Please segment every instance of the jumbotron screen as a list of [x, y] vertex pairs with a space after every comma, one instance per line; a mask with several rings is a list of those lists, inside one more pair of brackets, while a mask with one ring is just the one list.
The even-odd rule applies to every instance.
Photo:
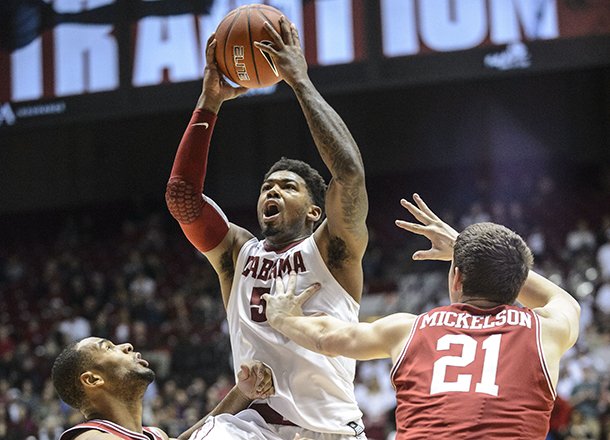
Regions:
[[[228, 11], [253, 1], [216, 0], [5, 0], [0, 3], [0, 130], [25, 128], [38, 125], [186, 109], [193, 105], [204, 67], [205, 42]], [[322, 91], [346, 91], [451, 80], [590, 67], [610, 64], [610, 9], [606, 0], [274, 0], [261, 2], [278, 8], [298, 27], [312, 77]], [[252, 99], [272, 99], [284, 96], [278, 85], [251, 92]]]

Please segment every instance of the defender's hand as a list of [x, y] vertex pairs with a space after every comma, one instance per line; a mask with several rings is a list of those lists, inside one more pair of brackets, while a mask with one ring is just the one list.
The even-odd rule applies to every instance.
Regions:
[[237, 386], [244, 395], [251, 400], [264, 399], [274, 394], [274, 389], [271, 369], [260, 361], [251, 361], [241, 365], [238, 375], [238, 382]]
[[233, 87], [227, 83], [222, 74], [219, 70], [215, 60], [215, 51], [217, 43], [215, 39], [215, 32], [208, 38], [206, 49], [206, 65], [204, 70], [203, 83], [203, 89], [197, 105], [200, 108], [204, 108], [217, 114], [221, 105], [224, 101], [236, 98], [246, 92], [248, 89], [244, 87]]
[[272, 44], [270, 45], [259, 42], [253, 42], [257, 48], [266, 53], [271, 57], [282, 78], [292, 87], [301, 81], [308, 79], [307, 70], [307, 64], [301, 47], [300, 40], [296, 26], [283, 16], [281, 16], [280, 21], [281, 36], [270, 23], [266, 22], [264, 25], [271, 38]]
[[439, 218], [425, 203], [418, 194], [414, 194], [413, 197], [417, 206], [402, 198], [400, 204], [409, 211], [421, 224], [398, 220], [395, 221], [396, 225], [401, 228], [413, 233], [424, 236], [430, 240], [431, 244], [431, 248], [427, 250], [420, 250], [415, 252], [412, 258], [415, 260], [439, 260], [450, 261], [453, 257], [453, 249], [458, 232]]
[[280, 325], [282, 318], [289, 316], [303, 316], [302, 305], [320, 289], [320, 284], [316, 283], [311, 285], [300, 294], [296, 295], [296, 274], [293, 270], [289, 276], [288, 282], [286, 288], [281, 278], [277, 277], [275, 287], [276, 295], [265, 294], [260, 298], [266, 301], [266, 316], [269, 323], [273, 328]]

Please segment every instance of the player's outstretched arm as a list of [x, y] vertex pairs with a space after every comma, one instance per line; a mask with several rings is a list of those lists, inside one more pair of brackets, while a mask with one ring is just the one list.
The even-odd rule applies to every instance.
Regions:
[[384, 358], [390, 357], [395, 360], [401, 350], [414, 322], [415, 316], [404, 313], [394, 314], [380, 319], [372, 323], [354, 323], [346, 322], [330, 316], [304, 316], [302, 312], [302, 305], [319, 290], [320, 286], [316, 283], [297, 295], [295, 291], [296, 281], [296, 275], [293, 271], [290, 275], [286, 289], [280, 277], [276, 282], [276, 294], [272, 296], [268, 294], [261, 296], [267, 303], [266, 314], [269, 324], [284, 335], [298, 344], [310, 350], [329, 356], [344, 356], [361, 360]]
[[[235, 256], [242, 244], [253, 237], [250, 233], [230, 223], [220, 208], [210, 199], [202, 194], [206, 172], [209, 146], [218, 111], [223, 102], [237, 97], [247, 89], [230, 87], [218, 71], [214, 57], [216, 42], [213, 35], [209, 38], [206, 53], [206, 64], [203, 81], [203, 88], [195, 110], [178, 148], [166, 190], [166, 203], [171, 214], [178, 222], [189, 241], [200, 251], [205, 254], [221, 277], [221, 281], [232, 278], [232, 266]], [[223, 296], [227, 289], [223, 289]]]
[[[578, 302], [567, 292], [563, 289], [537, 273], [530, 271], [517, 299], [522, 304], [531, 308], [544, 319], [543, 332], [543, 341], [552, 341], [546, 345], [547, 360], [552, 359], [558, 364], [560, 356], [575, 343], [578, 336], [580, 309]], [[453, 257], [453, 247], [458, 234], [454, 229], [440, 219], [425, 203], [418, 194], [414, 194], [415, 205], [403, 199], [401, 203], [420, 223], [414, 223], [401, 220], [396, 221], [397, 226], [410, 232], [424, 236], [430, 240], [431, 248], [427, 250], [419, 250], [412, 255], [414, 260], [441, 260], [450, 261]]]
[[190, 428], [179, 436], [177, 440], [186, 440], [198, 429], [204, 424], [209, 417], [224, 413], [234, 414], [247, 408], [253, 400], [260, 399], [264, 399], [275, 393], [272, 378], [272, 373], [269, 367], [259, 361], [251, 361], [240, 366], [240, 370], [238, 374], [238, 382], [212, 411]]
[[318, 151], [332, 175], [326, 198], [326, 207], [327, 218], [325, 225], [331, 237], [337, 237], [345, 243], [345, 261], [337, 262], [359, 265], [368, 240], [368, 234], [365, 222], [368, 210], [368, 202], [365, 184], [364, 166], [359, 149], [349, 130], [339, 115], [324, 99], [313, 85], [308, 75], [306, 62], [295, 25], [283, 17], [280, 21], [281, 36], [269, 24], [264, 25], [272, 38], [273, 45], [256, 44], [258, 48], [268, 53], [273, 59], [284, 80], [289, 84], [294, 91], [302, 109]]

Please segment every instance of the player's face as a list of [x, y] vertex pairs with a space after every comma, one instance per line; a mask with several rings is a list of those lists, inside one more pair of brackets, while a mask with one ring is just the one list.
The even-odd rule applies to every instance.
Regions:
[[101, 374], [106, 376], [108, 379], [115, 378], [130, 383], [134, 380], [144, 381], [147, 385], [154, 380], [155, 376], [154, 372], [150, 369], [147, 361], [142, 358], [140, 352], [133, 352], [133, 346], [128, 343], [117, 345], [106, 339], [91, 337], [80, 341], [77, 348], [79, 349], [89, 350], [93, 357], [96, 368], [99, 368]]
[[301, 235], [307, 228], [308, 215], [311, 211], [313, 204], [305, 182], [299, 175], [290, 171], [282, 170], [273, 173], [262, 183], [257, 207], [258, 219], [264, 236], [280, 240], [287, 239]]

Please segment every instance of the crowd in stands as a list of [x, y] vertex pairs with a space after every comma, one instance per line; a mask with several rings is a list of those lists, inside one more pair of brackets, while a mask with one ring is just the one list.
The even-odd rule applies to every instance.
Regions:
[[[213, 408], [233, 384], [230, 345], [216, 275], [204, 258], [189, 244], [162, 205], [133, 204], [50, 213], [9, 214], [0, 218], [4, 244], [0, 249], [0, 440], [55, 440], [62, 430], [82, 420], [81, 415], [57, 399], [50, 381], [50, 368], [56, 356], [66, 343], [92, 335], [108, 338], [116, 343], [131, 342], [153, 366], [158, 376], [145, 395], [144, 424], [161, 426], [175, 437]], [[567, 181], [557, 176], [539, 176], [527, 182], [506, 182], [509, 192], [484, 179], [471, 193], [446, 194], [448, 186], [424, 197], [441, 216], [459, 229], [473, 222], [492, 221], [507, 225], [525, 237], [536, 257], [535, 268], [574, 295], [582, 306], [581, 337], [562, 362], [557, 400], [548, 437], [552, 440], [610, 439], [610, 191], [610, 178], [596, 180], [596, 185], [579, 186], [586, 176]], [[411, 262], [410, 254], [428, 244], [393, 227], [393, 218], [407, 218], [397, 203], [406, 186], [397, 184], [397, 193], [377, 197], [371, 189], [371, 241], [364, 261], [366, 288], [361, 311], [363, 321], [396, 311], [420, 312], [447, 302], [446, 263]], [[386, 360], [358, 364], [356, 394], [365, 416], [369, 440], [392, 438], [394, 398]], [[368, 182], [372, 189], [383, 181]], [[412, 187], [423, 192], [425, 184]]]

